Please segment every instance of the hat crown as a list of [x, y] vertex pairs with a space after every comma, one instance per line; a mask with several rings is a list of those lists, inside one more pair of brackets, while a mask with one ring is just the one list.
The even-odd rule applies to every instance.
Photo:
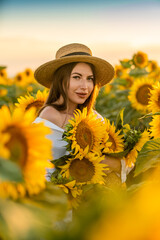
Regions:
[[75, 54], [78, 53], [84, 53], [92, 56], [92, 53], [90, 49], [85, 45], [77, 43], [71, 43], [73, 44], [69, 44], [62, 47], [57, 51], [56, 55], [56, 59], [58, 59], [66, 56], [72, 54], [73, 56], [75, 52]]

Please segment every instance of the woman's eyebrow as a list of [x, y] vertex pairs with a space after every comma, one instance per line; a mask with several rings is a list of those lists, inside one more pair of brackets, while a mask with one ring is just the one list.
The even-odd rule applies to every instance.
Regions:
[[[77, 72], [75, 72], [70, 75], [77, 74], [81, 76], [83, 75]], [[93, 74], [91, 75], [89, 75], [89, 77], [93, 76]]]

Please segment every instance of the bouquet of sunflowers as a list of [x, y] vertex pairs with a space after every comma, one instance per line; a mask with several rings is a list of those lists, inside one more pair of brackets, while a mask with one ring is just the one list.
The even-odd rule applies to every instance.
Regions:
[[[63, 140], [67, 142], [66, 148], [69, 154], [61, 157], [52, 161], [56, 169], [50, 177], [52, 182], [64, 190], [68, 197], [70, 203], [73, 208], [77, 208], [83, 197], [83, 193], [87, 190], [89, 186], [92, 187], [95, 185], [106, 185], [110, 187], [111, 185], [107, 185], [108, 181], [115, 181], [115, 177], [110, 177], [109, 168], [105, 162], [105, 159], [110, 158], [108, 159], [117, 158], [125, 163], [125, 168], [134, 166], [138, 154], [145, 142], [149, 140], [149, 134], [146, 130], [143, 132], [131, 129], [129, 125], [123, 123], [123, 111], [122, 109], [119, 115], [116, 124], [110, 123], [109, 119], [98, 118], [95, 112], [93, 111], [87, 114], [87, 108], [84, 108], [82, 112], [78, 109], [75, 111], [74, 116], [69, 122], [63, 135]], [[119, 177], [119, 181], [121, 184], [120, 175]]]
[[[143, 129], [148, 128], [151, 118], [140, 119], [143, 115], [153, 111], [155, 111], [155, 109], [158, 104], [158, 87], [154, 88], [153, 86], [157, 84], [160, 80], [160, 67], [156, 61], [150, 60], [146, 53], [139, 51], [137, 53], [133, 54], [131, 58], [127, 59], [122, 59], [118, 65], [115, 65], [115, 76], [113, 80], [108, 84], [102, 88], [100, 92], [96, 101], [96, 110], [103, 116], [115, 122], [120, 109], [124, 109], [124, 121], [130, 124], [131, 127], [136, 129], [140, 128]], [[152, 92], [153, 88], [156, 95], [151, 99], [155, 98], [154, 99], [155, 104], [150, 105], [150, 95], [153, 96]]]

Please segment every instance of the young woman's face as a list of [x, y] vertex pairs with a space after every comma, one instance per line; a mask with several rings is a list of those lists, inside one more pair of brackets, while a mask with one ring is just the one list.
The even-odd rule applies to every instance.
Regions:
[[68, 96], [69, 102], [76, 104], [83, 104], [88, 98], [91, 94], [94, 88], [94, 78], [93, 73], [91, 68], [88, 64], [84, 63], [78, 63], [73, 69], [71, 73], [70, 78], [68, 92]]

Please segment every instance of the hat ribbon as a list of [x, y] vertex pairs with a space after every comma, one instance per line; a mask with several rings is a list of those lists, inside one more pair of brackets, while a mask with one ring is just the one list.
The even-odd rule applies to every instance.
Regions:
[[70, 53], [66, 55], [59, 57], [62, 58], [67, 56], [78, 55], [85, 55], [92, 56], [88, 53], [82, 52], [72, 52], [74, 53]]

